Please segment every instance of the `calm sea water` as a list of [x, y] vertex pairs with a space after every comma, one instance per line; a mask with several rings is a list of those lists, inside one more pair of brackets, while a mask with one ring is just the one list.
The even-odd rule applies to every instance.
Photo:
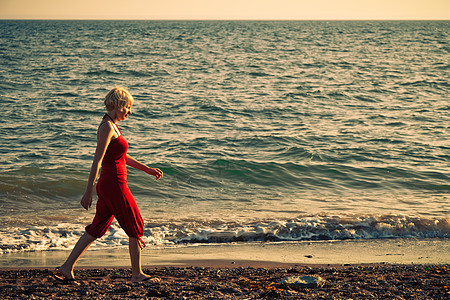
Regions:
[[[450, 238], [450, 159], [449, 42], [450, 22], [239, 22], [113, 21], [0, 21], [0, 96], [2, 104], [0, 156], [0, 251], [70, 249], [93, 217], [94, 209], [85, 212], [79, 204], [89, 173], [95, 148], [96, 130], [104, 112], [103, 97], [114, 86], [126, 86], [135, 97], [134, 114], [119, 125], [130, 144], [129, 154], [152, 166], [161, 168], [166, 175], [159, 182], [139, 171], [129, 169], [129, 185], [135, 196], [146, 224], [145, 240], [152, 246], [259, 241], [299, 241], [303, 240], [431, 237]], [[114, 247], [128, 243], [124, 233], [115, 222], [109, 232], [93, 247]]]

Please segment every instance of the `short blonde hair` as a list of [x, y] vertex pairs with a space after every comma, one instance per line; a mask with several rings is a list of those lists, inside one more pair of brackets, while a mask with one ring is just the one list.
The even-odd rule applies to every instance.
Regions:
[[106, 96], [104, 102], [107, 110], [110, 111], [114, 109], [116, 107], [124, 107], [130, 104], [132, 105], [134, 100], [130, 93], [125, 89], [120, 87], [116, 87], [109, 91], [109, 92]]

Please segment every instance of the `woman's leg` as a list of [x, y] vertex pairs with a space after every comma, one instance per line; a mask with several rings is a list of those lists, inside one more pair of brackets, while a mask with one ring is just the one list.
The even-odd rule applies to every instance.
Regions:
[[74, 278], [73, 270], [74, 266], [80, 257], [96, 238], [87, 233], [85, 233], [78, 241], [64, 264], [59, 268], [59, 272], [67, 278], [70, 279]]
[[132, 281], [141, 281], [146, 279], [150, 277], [144, 273], [143, 272], [141, 268], [141, 248], [140, 248], [138, 239], [133, 237], [129, 237], [129, 250], [131, 262], [132, 270]]

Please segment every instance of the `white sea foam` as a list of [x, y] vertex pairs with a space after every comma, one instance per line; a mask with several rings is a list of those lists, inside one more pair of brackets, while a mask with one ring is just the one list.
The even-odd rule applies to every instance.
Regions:
[[289, 241], [322, 240], [365, 239], [404, 238], [425, 238], [438, 237], [443, 238], [450, 237], [450, 219], [434, 219], [414, 218], [400, 215], [386, 215], [384, 216], [354, 216], [350, 217], [328, 216], [320, 216], [300, 217], [295, 219], [281, 220], [265, 220], [247, 223], [216, 223], [212, 224], [208, 221], [200, 223], [196, 222], [183, 222], [168, 224], [164, 226], [156, 226], [149, 229], [150, 235], [157, 242], [163, 241], [176, 244], [245, 242], [252, 241]]
[[[407, 238], [450, 238], [450, 219], [434, 219], [416, 218], [400, 215], [366, 216], [322, 216], [306, 216], [293, 219], [248, 221], [244, 222], [228, 222], [217, 220], [196, 219], [149, 222], [145, 229], [144, 240], [150, 247], [174, 247], [199, 244], [200, 243], [219, 243], [250, 242], [259, 241], [263, 242], [324, 240], [367, 239]], [[52, 227], [36, 226], [25, 229], [11, 227], [8, 231], [0, 229], [0, 238], [2, 242], [0, 248], [3, 253], [27, 251], [60, 250], [68, 250], [72, 248], [78, 239], [84, 232], [84, 226], [78, 224], [64, 223]], [[95, 242], [91, 247], [97, 249], [121, 247], [128, 244], [128, 237], [115, 221], [105, 236]]]

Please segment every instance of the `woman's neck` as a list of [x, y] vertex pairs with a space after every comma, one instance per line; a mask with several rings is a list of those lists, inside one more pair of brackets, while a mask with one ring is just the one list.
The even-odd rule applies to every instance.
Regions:
[[107, 112], [106, 115], [115, 125], [117, 122], [116, 118], [113, 118], [110, 114], [110, 112]]

